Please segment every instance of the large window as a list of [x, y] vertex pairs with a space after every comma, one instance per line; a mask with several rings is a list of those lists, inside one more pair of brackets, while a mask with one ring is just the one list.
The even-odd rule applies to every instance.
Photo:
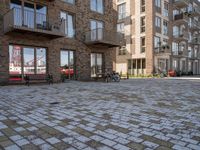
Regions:
[[145, 12], [145, 0], [141, 0], [141, 12]]
[[103, 4], [104, 6], [103, 1], [104, 0], [90, 0], [90, 7], [92, 11], [97, 11], [95, 12], [103, 13], [104, 11], [103, 6], [104, 8]]
[[140, 28], [141, 26], [141, 33], [145, 32], [145, 24], [146, 26], [145, 16], [143, 17], [141, 17], [140, 24], [141, 22]]
[[159, 28], [161, 28], [161, 18], [157, 16], [155, 18], [155, 26]]
[[161, 8], [161, 0], [155, 0], [155, 6]]
[[100, 53], [91, 53], [91, 77], [97, 77], [98, 75], [98, 77], [102, 76], [102, 71], [103, 73], [102, 69], [103, 71], [103, 55]]
[[125, 24], [123, 23], [118, 23], [117, 26], [117, 32], [119, 32], [124, 33], [125, 31]]
[[122, 19], [126, 18], [126, 3], [122, 3], [124, 4], [121, 4], [117, 6], [118, 14], [118, 19]]
[[75, 55], [74, 51], [68, 50], [61, 50], [60, 55], [60, 61], [61, 73], [63, 77], [63, 78], [68, 79], [75, 79]]
[[104, 25], [102, 21], [92, 20], [90, 22], [91, 36], [91, 40], [95, 41], [96, 40], [101, 40], [103, 37], [103, 29]]
[[154, 48], [160, 48], [161, 46], [161, 38], [156, 36], [154, 36]]
[[169, 15], [169, 3], [165, 1], [164, 4], [163, 15], [166, 17], [170, 16]]
[[163, 21], [163, 33], [164, 35], [168, 35], [168, 21], [164, 20]]
[[74, 20], [74, 16], [73, 15], [66, 12], [61, 12], [60, 15], [61, 18], [64, 19], [65, 23], [65, 32], [66, 36], [71, 38], [74, 37], [75, 33], [75, 31], [74, 27], [75, 29], [74, 24], [75, 26]]
[[13, 8], [14, 16], [14, 24], [18, 26], [22, 26], [30, 28], [44, 28], [46, 29], [48, 24], [47, 21], [47, 7], [39, 4], [33, 3], [26, 1], [15, 0], [11, 0], [10, 7], [12, 10]]
[[10, 45], [9, 48], [9, 73], [11, 78], [15, 77], [18, 78], [22, 78], [24, 75], [29, 74], [46, 74], [46, 49], [37, 47], [38, 48], [32, 47], [23, 46], [15, 45]]
[[144, 53], [146, 48], [146, 41], [145, 37], [141, 37], [141, 53]]
[[142, 58], [140, 59], [132, 59], [128, 60], [128, 74], [131, 75], [135, 75], [144, 74], [145, 73], [146, 65], [146, 59]]

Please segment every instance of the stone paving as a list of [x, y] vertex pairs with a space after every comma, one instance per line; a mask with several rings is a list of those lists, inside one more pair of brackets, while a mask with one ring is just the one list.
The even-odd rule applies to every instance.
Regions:
[[0, 149], [13, 150], [25, 149], [28, 150], [46, 149], [87, 150], [141, 150], [143, 149], [148, 150], [152, 149], [161, 150], [175, 149], [176, 150], [200, 150], [200, 80], [180, 80], [158, 79], [135, 79], [131, 80], [126, 80], [119, 83], [83, 82], [78, 82], [72, 81], [62, 84], [47, 85], [17, 86], [12, 86], [0, 87]]

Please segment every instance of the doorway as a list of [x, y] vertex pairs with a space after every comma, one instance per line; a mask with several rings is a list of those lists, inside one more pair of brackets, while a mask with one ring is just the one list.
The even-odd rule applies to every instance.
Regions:
[[60, 55], [60, 62], [61, 76], [62, 80], [68, 79], [69, 80], [75, 80], [76, 76], [75, 67], [75, 52], [71, 50], [61, 50]]
[[103, 54], [99, 53], [91, 53], [91, 77], [98, 77], [96, 76], [101, 77], [102, 76], [103, 70]]

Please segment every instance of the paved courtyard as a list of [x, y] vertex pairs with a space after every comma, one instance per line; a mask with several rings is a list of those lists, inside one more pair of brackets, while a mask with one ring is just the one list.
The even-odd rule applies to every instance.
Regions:
[[189, 149], [200, 150], [200, 80], [180, 80], [158, 79], [135, 79], [131, 80], [126, 80], [119, 83], [85, 82], [78, 82], [72, 81], [62, 84], [47, 85], [17, 86], [12, 86], [0, 87], [0, 149], [13, 150], [23, 149], [32, 150], [43, 149], [90, 150], [96, 149], [97, 150], [140, 150], [144, 149], [149, 150], [155, 149], [162, 150], [174, 149], [181, 150], [185, 150]]

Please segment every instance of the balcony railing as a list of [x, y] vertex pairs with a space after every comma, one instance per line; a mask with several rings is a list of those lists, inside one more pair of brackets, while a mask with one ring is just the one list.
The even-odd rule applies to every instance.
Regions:
[[123, 13], [118, 13], [118, 22], [123, 22], [121, 21], [128, 23], [126, 24], [130, 23], [131, 19], [131, 15], [129, 13], [125, 12]]
[[195, 21], [192, 21], [189, 25], [190, 29], [193, 30], [200, 30], [200, 23], [199, 22], [194, 20]]
[[193, 37], [190, 43], [191, 44], [196, 45], [200, 45], [200, 36], [196, 36], [198, 37]]
[[178, 32], [174, 32], [173, 35], [174, 41], [179, 41], [188, 40], [189, 38], [189, 34], [186, 32], [181, 32], [183, 33]]
[[179, 8], [183, 8], [188, 6], [190, 1], [191, 0], [174, 0], [173, 3], [174, 6]]
[[170, 53], [171, 51], [170, 46], [168, 45], [163, 45], [154, 49], [155, 54], [157, 54]]
[[184, 55], [184, 51], [172, 51], [173, 56], [183, 56]]
[[125, 39], [124, 34], [118, 32], [106, 30], [102, 28], [97, 29], [93, 30], [92, 30], [88, 32], [86, 32], [84, 38], [85, 36], [84, 42], [88, 45], [98, 45], [112, 47], [117, 47], [124, 46], [125, 44]]
[[184, 24], [188, 24], [188, 22], [187, 18], [184, 13], [180, 13], [182, 14], [178, 14], [174, 15], [174, 19], [173, 24], [175, 25]]
[[44, 35], [48, 35], [46, 36], [55, 38], [60, 37], [64, 37], [65, 35], [65, 22], [61, 20], [56, 22], [50, 22], [45, 14], [37, 13], [36, 13], [33, 11], [27, 10], [23, 10], [19, 8], [14, 8], [4, 15], [4, 33], [6, 34], [12, 32], [30, 32], [39, 34]]
[[200, 14], [200, 7], [199, 6], [195, 6], [191, 9], [193, 10], [190, 10], [184, 13], [188, 13], [189, 16], [194, 16], [192, 17], [199, 16]]

